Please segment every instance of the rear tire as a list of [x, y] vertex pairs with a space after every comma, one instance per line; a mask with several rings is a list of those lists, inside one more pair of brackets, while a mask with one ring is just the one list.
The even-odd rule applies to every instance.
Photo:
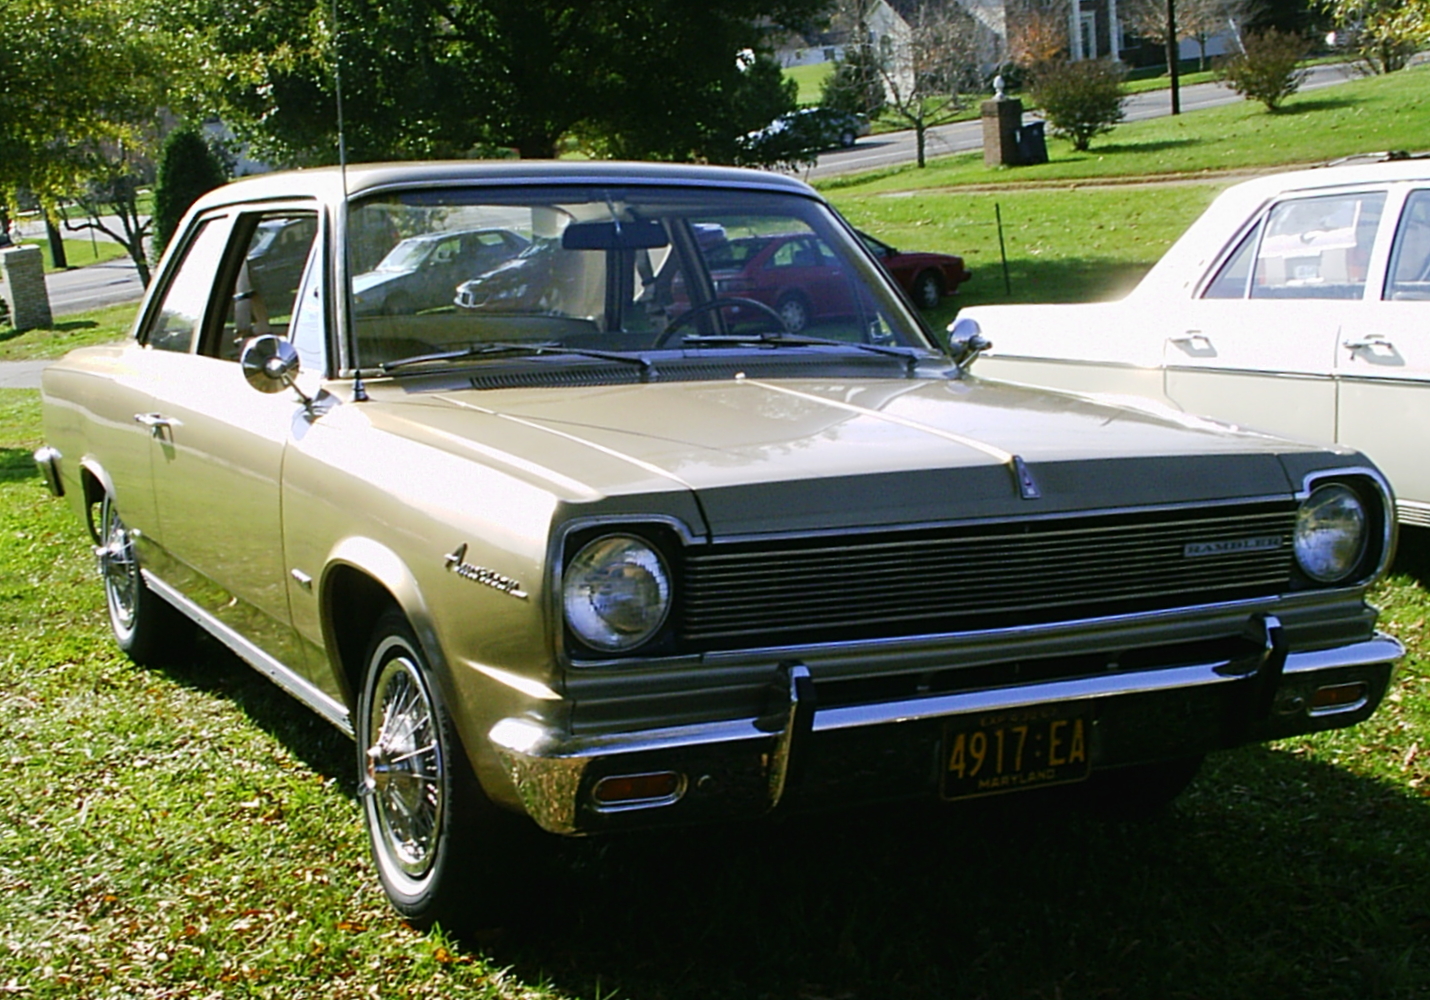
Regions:
[[113, 496], [106, 492], [101, 502], [96, 551], [112, 631], [118, 646], [134, 662], [147, 666], [158, 666], [181, 660], [191, 651], [196, 634], [195, 624], [149, 588], [143, 577], [135, 547], [133, 534], [120, 517]]
[[929, 310], [938, 306], [942, 299], [942, 285], [937, 275], [932, 272], [924, 271], [916, 278], [912, 286], [912, 299], [920, 309]]
[[439, 923], [450, 929], [465, 926], [490, 914], [494, 900], [492, 873], [511, 863], [501, 848], [499, 831], [516, 818], [496, 814], [477, 783], [439, 689], [411, 626], [398, 610], [389, 610], [380, 617], [365, 657], [365, 672], [356, 721], [359, 793], [374, 861], [383, 887], [396, 910], [423, 930]]
[[777, 310], [789, 333], [799, 333], [806, 329], [810, 322], [810, 308], [808, 303], [801, 295], [793, 294], [787, 296], [779, 302]]

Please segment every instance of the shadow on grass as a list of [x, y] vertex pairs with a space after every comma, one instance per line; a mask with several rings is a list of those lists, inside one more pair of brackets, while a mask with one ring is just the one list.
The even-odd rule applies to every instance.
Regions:
[[485, 951], [529, 981], [549, 981], [565, 996], [614, 995], [640, 1000], [776, 997], [1345, 997], [1421, 996], [1430, 986], [1430, 860], [1424, 846], [1430, 802], [1285, 752], [1253, 747], [1218, 758], [1170, 813], [1146, 823], [1118, 823], [1078, 811], [1011, 801], [946, 810], [904, 807], [729, 828], [681, 831], [573, 845], [530, 885], [541, 917], [516, 920]]
[[255, 725], [283, 744], [309, 768], [335, 781], [345, 794], [356, 796], [356, 784], [352, 741], [208, 635], [201, 634], [190, 657], [183, 662], [158, 668], [175, 683], [184, 687], [217, 695], [235, 704]]
[[1292, 98], [1280, 106], [1273, 114], [1284, 116], [1308, 114], [1332, 110], [1348, 108], [1355, 106], [1360, 102], [1350, 99], [1331, 97], [1302, 98]]
[[[976, 270], [974, 279], [962, 286], [958, 296], [945, 300], [945, 309], [950, 303], [960, 307], [988, 304], [1083, 302], [1113, 300], [1125, 296], [1149, 270], [1149, 265], [1095, 257], [1046, 259], [1022, 255], [1014, 256], [1010, 249], [1007, 291], [1005, 285], [1001, 261], [996, 258], [986, 259]], [[930, 317], [936, 314], [942, 319], [943, 312], [936, 310]]]
[[25, 449], [0, 448], [0, 482], [14, 481], [36, 477], [40, 474], [31, 452]]
[[1095, 144], [1093, 151], [1099, 154], [1114, 154], [1153, 153], [1174, 150], [1184, 150], [1207, 142], [1198, 136], [1145, 142], [1125, 143], [1108, 142]]
[[[99, 324], [90, 320], [71, 320], [52, 323], [50, 327], [43, 328], [40, 332], [51, 334], [58, 333], [64, 334], [97, 328]], [[35, 331], [30, 330], [18, 331], [11, 327], [5, 326], [0, 328], [0, 344]]]

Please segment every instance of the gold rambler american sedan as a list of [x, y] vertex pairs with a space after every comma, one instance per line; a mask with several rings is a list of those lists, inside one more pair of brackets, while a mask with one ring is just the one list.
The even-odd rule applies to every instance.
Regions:
[[[965, 799], [1077, 783], [1121, 803], [1174, 797], [1209, 750], [1358, 723], [1380, 703], [1402, 647], [1377, 629], [1364, 592], [1392, 557], [1395, 518], [1385, 480], [1360, 453], [1243, 433], [1181, 414], [987, 382], [966, 373], [978, 340], [941, 348], [853, 230], [809, 187], [782, 176], [725, 169], [606, 163], [464, 163], [349, 167], [246, 179], [203, 197], [180, 228], [125, 344], [79, 350], [45, 372], [43, 472], [90, 526], [116, 640], [138, 662], [173, 659], [201, 627], [356, 740], [359, 794], [379, 875], [396, 908], [417, 923], [464, 920], [509, 865], [513, 814], [557, 834], [587, 834], [899, 798]], [[402, 240], [444, 232], [495, 232], [520, 252], [394, 306], [365, 309], [354, 286]], [[710, 265], [762, 234], [800, 234], [807, 259], [791, 259], [811, 300], [843, 303], [794, 335], [775, 309], [723, 284]], [[264, 268], [263, 234], [279, 227], [308, 241], [301, 269]]]

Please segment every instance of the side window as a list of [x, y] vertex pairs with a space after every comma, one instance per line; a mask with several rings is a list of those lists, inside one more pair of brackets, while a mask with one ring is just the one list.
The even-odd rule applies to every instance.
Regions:
[[159, 309], [142, 338], [149, 347], [158, 350], [186, 353], [192, 350], [210, 301], [231, 227], [231, 220], [223, 216], [202, 221], [169, 279]]
[[212, 343], [204, 347], [202, 353], [225, 360], [237, 360], [247, 338], [268, 334], [289, 337], [299, 289], [317, 232], [316, 213], [284, 211], [244, 214], [235, 229], [245, 248], [237, 264], [230, 264], [231, 275], [226, 316]]
[[1363, 297], [1368, 261], [1386, 197], [1384, 191], [1289, 200], [1273, 206], [1266, 219], [1256, 257], [1250, 288], [1250, 298], [1357, 299]]
[[1383, 294], [1386, 299], [1399, 300], [1430, 300], [1430, 190], [1418, 190], [1411, 193], [1406, 202], [1391, 254], [1388, 282]]
[[1247, 296], [1252, 261], [1262, 226], [1256, 224], [1244, 237], [1203, 292], [1202, 297], [1209, 299], [1241, 299]]

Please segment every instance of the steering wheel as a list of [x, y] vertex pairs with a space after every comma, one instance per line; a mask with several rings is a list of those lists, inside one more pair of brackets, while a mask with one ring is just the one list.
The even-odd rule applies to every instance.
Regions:
[[778, 324], [780, 332], [789, 333], [789, 328], [778, 311], [762, 302], [750, 298], [733, 296], [719, 296], [692, 307], [675, 319], [661, 334], [655, 342], [654, 349], [659, 349], [665, 346], [677, 331], [699, 315], [729, 307], [750, 307], [769, 316]]

